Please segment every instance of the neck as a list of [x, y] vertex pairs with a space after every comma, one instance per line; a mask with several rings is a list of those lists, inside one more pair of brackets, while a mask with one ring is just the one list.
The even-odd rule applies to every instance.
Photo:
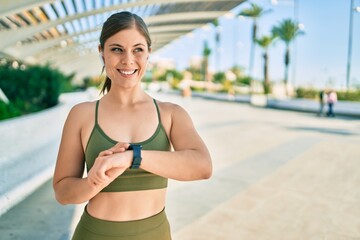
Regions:
[[148, 97], [148, 96], [140, 87], [125, 89], [120, 89], [112, 86], [110, 90], [104, 97], [106, 99], [110, 102], [114, 103], [118, 106], [129, 106], [134, 104], [137, 102], [142, 101]]

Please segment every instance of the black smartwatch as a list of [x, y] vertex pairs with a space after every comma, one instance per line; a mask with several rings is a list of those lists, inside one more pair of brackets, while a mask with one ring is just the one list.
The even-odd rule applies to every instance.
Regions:
[[142, 145], [138, 144], [130, 144], [128, 150], [133, 150], [133, 160], [130, 167], [132, 169], [138, 169], [140, 167], [142, 159], [141, 154]]

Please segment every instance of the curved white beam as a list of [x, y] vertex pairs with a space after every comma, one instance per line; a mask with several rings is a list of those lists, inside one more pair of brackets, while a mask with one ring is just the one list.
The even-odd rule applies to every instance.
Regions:
[[[89, 70], [89, 65], [99, 64], [96, 51], [85, 51], [79, 54], [79, 47], [85, 43], [78, 44], [76, 42], [64, 48], [56, 47], [63, 40], [83, 34], [85, 32], [59, 37], [54, 39], [22, 46], [16, 46], [17, 42], [32, 36], [39, 32], [76, 19], [80, 19], [91, 15], [100, 14], [105, 12], [120, 11], [127, 8], [140, 7], [147, 5], [154, 5], [184, 3], [205, 2], [213, 3], [216, 2], [232, 2], [240, 4], [243, 0], [234, 1], [228, 0], [174, 0], [170, 1], [166, 0], [137, 0], [120, 4], [73, 15], [57, 20], [39, 24], [35, 26], [25, 27], [0, 32], [0, 51], [7, 52], [7, 46], [13, 46], [11, 52], [17, 52], [19, 58], [23, 59], [27, 56], [32, 56], [39, 61], [42, 62], [49, 60], [58, 67], [68, 71], [72, 69], [81, 72]], [[216, 9], [209, 11], [185, 12], [170, 13], [151, 16], [143, 19], [149, 26], [149, 31], [152, 36], [153, 42], [153, 52], [179, 37], [185, 33], [191, 31], [220, 16], [224, 15], [227, 11], [216, 11]], [[24, 10], [32, 7], [41, 6], [45, 3], [55, 2], [50, 0], [44, 1], [24, 0], [20, 0], [24, 5]], [[21, 11], [20, 6], [14, 3], [6, 10], [8, 14], [10, 10], [18, 12]], [[99, 27], [88, 30], [87, 32], [100, 31]], [[163, 25], [160, 26], [151, 26], [159, 23]], [[0, 14], [6, 11], [0, 11]]]
[[[20, 46], [16, 46], [15, 51], [11, 51], [13, 56], [20, 59], [23, 59], [29, 56], [33, 56], [42, 51], [57, 45], [60, 45], [61, 41], [73, 38], [81, 35], [98, 31], [100, 29], [91, 29], [89, 30], [80, 32], [75, 34], [69, 35], [65, 35], [57, 38], [29, 44], [22, 45]], [[159, 34], [164, 34], [170, 32], [176, 37], [186, 32], [190, 31], [194, 29], [202, 26], [204, 24], [178, 24], [174, 25], [166, 26], [161, 26], [149, 27], [149, 32], [152, 37], [153, 41], [164, 36]]]
[[173, 22], [182, 21], [195, 22], [201, 20], [208, 21], [206, 20], [211, 20], [220, 16], [224, 15], [228, 12], [226, 11], [199, 11], [195, 12], [184, 12], [178, 13], [162, 14], [148, 17], [143, 20], [148, 24], [169, 23]]
[[13, 56], [21, 59], [30, 56], [35, 55], [39, 52], [57, 45], [60, 45], [61, 41], [67, 40], [81, 35], [98, 31], [98, 29], [94, 29], [85, 31], [70, 35], [66, 35], [53, 39], [46, 40], [29, 44], [22, 45], [16, 47], [17, 51], [17, 55]]
[[149, 31], [150, 35], [163, 32], [169, 32], [186, 31], [191, 31], [204, 25], [205, 24], [195, 24], [189, 23], [191, 24], [185, 24], [185, 23], [183, 24], [166, 25], [162, 26], [151, 26], [149, 27]]
[[17, 0], [15, 1], [2, 1], [1, 3], [0, 14], [0, 18], [14, 14], [18, 13], [27, 9], [29, 9], [49, 3], [55, 2], [55, 0], [45, 0], [41, 1], [35, 0]]
[[[167, 4], [170, 2], [167, 0], [140, 0], [140, 1], [125, 3], [117, 5], [96, 9], [82, 13], [80, 13], [45, 23], [39, 24], [35, 26], [24, 27], [19, 29], [8, 30], [0, 32], [0, 39], [3, 39], [0, 43], [0, 50], [8, 46], [12, 45], [21, 40], [27, 37], [32, 36], [37, 33], [55, 26], [77, 19], [106, 12], [116, 11], [122, 8], [124, 9], [129, 8], [136, 7], [140, 7], [145, 5], [160, 4]], [[193, 2], [193, 0], [172, 0], [171, 2], [172, 4], [179, 3]], [[224, 1], [228, 2], [230, 0], [198, 0], [195, 2], [219, 2]], [[196, 20], [197, 13], [186, 19], [188, 19], [195, 17]], [[222, 11], [218, 16], [222, 15], [226, 13], [226, 11]], [[150, 21], [157, 21], [152, 17], [150, 17]], [[7, 37], [11, 34], [11, 38]], [[144, 17], [144, 21], [147, 22], [147, 21]]]
[[[49, 49], [45, 51], [44, 50], [42, 55], [38, 55], [37, 58], [39, 62], [44, 62], [49, 61], [54, 63], [59, 66], [66, 62], [70, 60], [75, 56], [80, 56], [80, 54], [74, 49], [85, 45], [86, 43], [95, 41], [90, 39], [88, 42], [80, 43], [73, 43], [63, 48], [57, 47], [59, 48], [49, 48]], [[167, 43], [183, 35], [182, 33], [160, 33], [162, 34], [157, 34], [157, 36], [153, 37], [154, 49], [155, 45], [156, 47], [161, 46], [162, 43]], [[98, 50], [94, 47], [91, 51], [95, 52]], [[89, 52], [89, 50], [85, 50], [85, 52]]]
[[[225, 14], [225, 11], [217, 11], [215, 12], [193, 12], [179, 13], [165, 14], [153, 16], [145, 19], [149, 23], [153, 24], [158, 23], [169, 23], [179, 21], [183, 21], [191, 19], [191, 21], [204, 20], [204, 21], [211, 20]], [[18, 32], [10, 33], [8, 31], [0, 32], [0, 37], [2, 40], [0, 43], [0, 49], [4, 49], [8, 46], [13, 45], [20, 40], [25, 37], [20, 34], [28, 34], [25, 36], [31, 36], [33, 29], [26, 28], [27, 32], [23, 32], [19, 33]], [[94, 28], [98, 31], [100, 29]], [[48, 22], [47, 25], [51, 25]]]

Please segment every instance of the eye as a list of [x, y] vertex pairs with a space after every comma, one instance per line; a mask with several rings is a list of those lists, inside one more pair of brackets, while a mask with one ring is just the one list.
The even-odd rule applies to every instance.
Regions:
[[116, 47], [110, 49], [112, 50], [110, 51], [115, 52], [123, 52], [123, 49]]
[[139, 53], [144, 51], [143, 48], [135, 48], [134, 51], [135, 53]]

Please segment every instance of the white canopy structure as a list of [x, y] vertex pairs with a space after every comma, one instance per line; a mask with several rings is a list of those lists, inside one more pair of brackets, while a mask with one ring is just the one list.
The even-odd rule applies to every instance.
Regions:
[[126, 10], [135, 13], [143, 18], [147, 24], [153, 41], [152, 51], [158, 50], [177, 38], [198, 28], [229, 12], [229, 11], [246, 0], [45, 0], [41, 1], [33, 0], [0, 0], [0, 54], [29, 63], [44, 63], [49, 62], [66, 73], [75, 72], [83, 76], [99, 74], [100, 64], [97, 57], [97, 48], [99, 41], [100, 30], [103, 22], [113, 13]]

